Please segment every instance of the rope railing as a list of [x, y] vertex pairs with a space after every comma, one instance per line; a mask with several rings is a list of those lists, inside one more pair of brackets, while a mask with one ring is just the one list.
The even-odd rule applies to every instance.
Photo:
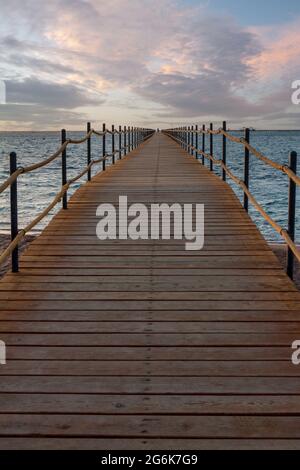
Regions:
[[[213, 165], [219, 166], [222, 170], [222, 178], [225, 182], [227, 176], [244, 191], [244, 208], [248, 213], [248, 201], [283, 239], [286, 243], [288, 247], [287, 260], [287, 274], [293, 279], [294, 261], [295, 257], [300, 263], [300, 251], [295, 243], [295, 226], [296, 204], [296, 185], [300, 185], [300, 179], [296, 173], [297, 167], [297, 156], [296, 152], [290, 152], [290, 160], [289, 165], [282, 165], [265, 156], [250, 144], [250, 132], [248, 128], [245, 129], [245, 138], [240, 138], [229, 133], [226, 129], [226, 123], [224, 120], [222, 128], [214, 130], [211, 122], [210, 128], [206, 129], [204, 124], [200, 130], [197, 125], [181, 128], [167, 129], [162, 131], [167, 135], [173, 139], [178, 143], [187, 151], [193, 155], [198, 159], [198, 155], [202, 156], [202, 165], [206, 159], [210, 162], [210, 170], [213, 171]], [[288, 230], [281, 226], [266, 212], [249, 190], [249, 157], [250, 153], [266, 164], [275, 169], [280, 171], [289, 177], [289, 197], [288, 220]], [[244, 145], [245, 154], [244, 167], [244, 180], [239, 179], [226, 165], [227, 140]], [[222, 145], [222, 159], [215, 158], [213, 148], [213, 135], [221, 135], [223, 140]], [[210, 135], [210, 153], [205, 152], [205, 135]], [[198, 146], [198, 135], [202, 133], [202, 150]]]
[[90, 130], [82, 139], [77, 140], [71, 139], [67, 139], [59, 148], [55, 153], [48, 157], [44, 160], [35, 164], [24, 167], [20, 167], [5, 181], [0, 185], [0, 194], [17, 179], [19, 175], [27, 173], [43, 167], [49, 164], [61, 155], [66, 148], [67, 148], [69, 144], [80, 144], [86, 142], [95, 132], [94, 130]]
[[[119, 134], [118, 130], [113, 132], [107, 129], [105, 132], [100, 132], [92, 129], [81, 139], [76, 140], [74, 139], [67, 139], [59, 148], [56, 152], [41, 162], [25, 167], [20, 167], [5, 181], [0, 185], [0, 194], [13, 182], [17, 179], [19, 175], [30, 172], [43, 167], [49, 164], [60, 156], [63, 152], [70, 144], [74, 144], [78, 145], [83, 143], [87, 141], [92, 135], [101, 136], [101, 137], [106, 134]], [[121, 131], [121, 134], [124, 134], [124, 131]]]
[[[243, 138], [237, 137], [233, 135], [221, 128], [215, 130], [208, 129], [202, 130], [204, 129], [189, 131], [188, 129], [184, 129], [182, 132], [187, 134], [192, 131], [194, 134], [215, 135], [222, 135], [231, 141], [236, 143], [241, 144], [251, 152], [255, 156], [262, 161], [271, 167], [282, 172], [289, 176], [296, 184], [300, 186], [300, 177], [295, 174], [287, 165], [281, 165], [267, 157], [260, 152], [248, 142]], [[191, 149], [191, 145], [189, 143], [187, 147]]]
[[[17, 167], [17, 156], [15, 152], [10, 152], [10, 175], [0, 186], [0, 193], [10, 186], [11, 206], [10, 210], [11, 228], [11, 242], [4, 251], [0, 254], [0, 265], [10, 256], [12, 256], [12, 271], [17, 273], [19, 269], [18, 254], [18, 246], [20, 242], [24, 237], [30, 231], [49, 214], [52, 209], [61, 201], [63, 202], [63, 209], [67, 209], [67, 192], [70, 186], [87, 174], [89, 182], [91, 179], [91, 170], [93, 166], [102, 162], [102, 169], [106, 170], [105, 163], [111, 157], [113, 165], [115, 162], [115, 155], [118, 154], [120, 159], [126, 155], [127, 149], [129, 153], [152, 136], [155, 131], [151, 129], [135, 127], [124, 127], [123, 131], [120, 125], [118, 132], [112, 125], [112, 130], [107, 129], [104, 123], [102, 132], [92, 129], [90, 122], [87, 125], [87, 132], [83, 138], [79, 139], [67, 139], [64, 128], [61, 133], [62, 137], [62, 144], [56, 152], [42, 161], [35, 164], [24, 167]], [[19, 231], [18, 227], [18, 218], [17, 187], [18, 177], [23, 174], [31, 172], [47, 165], [60, 156], [62, 157], [62, 185], [60, 190], [49, 205], [25, 227]], [[67, 147], [71, 144], [79, 145], [87, 141], [87, 164], [83, 170], [77, 175], [67, 181]], [[93, 134], [102, 138], [102, 154], [101, 158], [91, 160], [91, 138]], [[106, 135], [111, 134], [111, 151], [106, 153]], [[119, 146], [115, 150], [115, 134], [119, 134]], [[128, 137], [128, 144], [125, 142]]]

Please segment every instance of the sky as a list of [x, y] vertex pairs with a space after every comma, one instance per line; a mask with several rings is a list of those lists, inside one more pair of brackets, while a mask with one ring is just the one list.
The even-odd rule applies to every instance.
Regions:
[[0, 83], [6, 87], [6, 104], [0, 104], [0, 130], [56, 130], [62, 127], [72, 130], [83, 130], [88, 119], [96, 129], [102, 123], [165, 128], [188, 124], [228, 121], [230, 128], [248, 126], [264, 129], [300, 129], [300, 105], [291, 104], [292, 82], [300, 79], [300, 0], [135, 0], [49, 0], [45, 3], [38, 0], [0, 0]]

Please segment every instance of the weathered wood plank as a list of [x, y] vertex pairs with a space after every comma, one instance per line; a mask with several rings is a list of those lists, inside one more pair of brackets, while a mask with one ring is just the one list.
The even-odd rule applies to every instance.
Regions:
[[48, 415], [46, 420], [42, 420], [39, 415], [1, 414], [0, 419], [0, 435], [9, 436], [30, 436], [35, 435], [51, 437], [60, 436], [75, 436], [80, 437], [83, 433], [86, 437], [107, 436], [117, 437], [121, 435], [129, 437], [143, 437], [146, 433], [148, 437], [160, 437], [201, 438], [284, 438], [300, 438], [300, 416], [291, 417], [249, 416], [170, 416], [90, 415]]
[[44, 276], [40, 278], [28, 275], [27, 276], [20, 276], [18, 281], [22, 278], [22, 283], [14, 282], [15, 277], [6, 277], [6, 282], [0, 283], [0, 291], [27, 292], [51, 291], [58, 292], [68, 292], [74, 291], [78, 292], [109, 291], [127, 292], [132, 291], [174, 291], [178, 292], [183, 291], [209, 292], [228, 291], [242, 292], [269, 291], [273, 292], [290, 291], [296, 291], [296, 286], [283, 275], [273, 276], [209, 276], [191, 276], [185, 279], [181, 278], [177, 279], [172, 276], [156, 276], [155, 281], [151, 275], [145, 276], [116, 276], [112, 278], [105, 276], [71, 276], [67, 278], [63, 276]]
[[12, 394], [8, 395], [0, 393], [0, 400], [3, 404], [0, 414], [7, 413], [49, 413], [58, 414], [96, 414], [100, 415], [111, 414], [120, 415], [141, 414], [182, 414], [195, 416], [203, 414], [208, 415], [220, 415], [243, 414], [256, 415], [261, 413], [266, 415], [271, 414], [282, 415], [286, 413], [300, 413], [300, 403], [299, 396], [270, 396], [260, 395], [252, 396], [242, 395], [222, 396], [204, 395], [200, 396], [182, 395], [112, 395], [72, 394]]
[[178, 346], [238, 346], [242, 347], [247, 346], [290, 346], [295, 339], [295, 333], [228, 333], [223, 332], [217, 333], [187, 333], [183, 334], [179, 333], [157, 333], [149, 332], [146, 325], [144, 333], [139, 333], [131, 334], [114, 332], [114, 333], [44, 333], [1, 333], [2, 340], [9, 346], [12, 345], [75, 346]]
[[268, 377], [300, 377], [300, 368], [294, 366], [291, 361], [188, 361], [172, 361], [153, 361], [149, 360], [143, 361], [139, 360], [131, 361], [97, 361], [93, 360], [89, 361], [65, 361], [61, 359], [56, 361], [39, 360], [25, 361], [27, 360], [17, 361], [11, 360], [6, 364], [5, 368], [0, 368], [0, 376], [16, 375], [17, 376], [31, 375], [45, 376], [43, 375], [64, 376], [127, 376], [161, 376], [165, 377], [169, 376], [206, 377]]
[[125, 310], [108, 310], [104, 309], [92, 310], [63, 310], [59, 309], [55, 310], [24, 310], [5, 310], [1, 311], [1, 321], [15, 321], [19, 320], [28, 321], [51, 321], [55, 323], [63, 321], [83, 321], [87, 323], [91, 321], [124, 321], [128, 322], [151, 321], [179, 322], [204, 321], [225, 322], [229, 321], [234, 322], [299, 322], [299, 313], [297, 310], [293, 311], [259, 310], [190, 310], [155, 310], [151, 309]]
[[298, 322], [229, 322], [231, 321], [223, 322], [219, 321], [213, 322], [190, 322], [186, 321], [178, 322], [174, 322], [154, 321], [149, 318], [142, 321], [116, 321], [112, 322], [106, 321], [91, 321], [87, 322], [83, 321], [61, 321], [57, 323], [50, 320], [46, 321], [8, 321], [0, 320], [0, 333], [58, 333], [116, 333], [160, 333], [187, 333], [191, 334], [204, 333], [250, 333], [259, 333], [263, 330], [265, 334], [270, 333], [293, 333], [300, 336], [300, 318]]
[[183, 439], [172, 437], [172, 439], [158, 438], [160, 439], [144, 437], [142, 438], [115, 438], [111, 437], [107, 438], [72, 438], [62, 437], [58, 438], [52, 437], [51, 439], [40, 437], [31, 438], [21, 437], [0, 437], [0, 449], [4, 448], [8, 450], [48, 450], [57, 449], [76, 450], [80, 449], [85, 450], [134, 450], [138, 449], [143, 450], [221, 450], [300, 450], [300, 440], [294, 439], [211, 439]]
[[174, 347], [170, 346], [160, 347], [146, 347], [94, 346], [81, 346], [73, 347], [55, 346], [50, 348], [46, 346], [9, 346], [7, 350], [7, 360], [62, 360], [93, 360], [123, 360], [127, 361], [139, 359], [144, 361], [149, 360], [214, 360], [237, 360], [241, 361], [254, 360], [273, 361], [280, 360], [289, 361], [291, 356], [291, 347], [267, 347], [225, 347]]
[[38, 376], [4, 376], [0, 383], [0, 393], [51, 393], [59, 394], [63, 393], [74, 394], [107, 394], [114, 395], [116, 392], [120, 394], [162, 394], [170, 396], [179, 394], [188, 395], [257, 395], [262, 394], [267, 395], [300, 395], [300, 377], [294, 377], [180, 377], [154, 377], [150, 376], [138, 377], [116, 377], [102, 376], [100, 381], [98, 377], [78, 376], [74, 377], [68, 376], [46, 376], [42, 377]]

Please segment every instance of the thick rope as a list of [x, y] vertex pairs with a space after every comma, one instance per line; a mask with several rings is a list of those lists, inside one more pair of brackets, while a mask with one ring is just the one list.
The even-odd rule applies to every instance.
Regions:
[[[204, 130], [190, 131], [194, 133], [201, 134], [223, 135], [229, 140], [236, 143], [241, 144], [246, 148], [256, 157], [263, 162], [273, 168], [280, 171], [285, 174], [296, 184], [300, 187], [300, 177], [292, 170], [286, 165], [282, 165], [275, 162], [261, 153], [248, 142], [243, 138], [236, 137], [221, 128], [217, 130], [209, 130], [211, 129]], [[181, 132], [186, 133], [191, 132], [187, 130], [183, 130], [171, 129], [170, 131], [168, 130], [165, 132]], [[187, 144], [187, 148], [192, 148], [191, 145]], [[199, 151], [193, 146], [193, 150]], [[177, 141], [181, 142], [178, 138]]]

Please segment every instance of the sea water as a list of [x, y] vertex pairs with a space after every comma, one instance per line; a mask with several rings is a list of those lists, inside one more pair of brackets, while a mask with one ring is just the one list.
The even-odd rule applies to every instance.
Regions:
[[[60, 189], [61, 183], [61, 157], [43, 168], [21, 176], [18, 180], [19, 220], [19, 227], [22, 228], [44, 209], [52, 200]], [[283, 227], [287, 227], [288, 201], [288, 176], [266, 165], [254, 156], [250, 154], [250, 190], [257, 200], [272, 218]], [[9, 153], [14, 150], [17, 154], [18, 165], [25, 166], [41, 161], [54, 152], [60, 146], [60, 136], [58, 132], [0, 132], [0, 184], [9, 176]], [[299, 155], [299, 174], [300, 172], [300, 131], [252, 131], [250, 136], [251, 144], [269, 158], [281, 164], [288, 164], [289, 151], [295, 150]], [[69, 145], [67, 153], [68, 179], [77, 175], [86, 165], [86, 143], [79, 145]], [[227, 141], [227, 165], [238, 178], [243, 179], [244, 157], [244, 147], [239, 144]], [[269, 225], [250, 205], [249, 213], [267, 240], [280, 241], [280, 238]], [[7, 231], [9, 227], [9, 190], [5, 190], [0, 196], [0, 231]], [[92, 136], [92, 158], [96, 159], [102, 156], [102, 139], [96, 136]], [[221, 158], [222, 152], [222, 136], [214, 136], [214, 154], [216, 158]], [[296, 239], [300, 243], [300, 200], [298, 196], [296, 224]], [[59, 204], [35, 229], [39, 231], [45, 226], [60, 207]], [[229, 183], [242, 202], [243, 193], [241, 189], [228, 179]], [[82, 179], [74, 184], [69, 191], [69, 196], [82, 184], [86, 182], [86, 174]], [[80, 138], [85, 134], [78, 132], [72, 132], [67, 136], [76, 139]], [[92, 175], [101, 170], [101, 164], [92, 168]], [[107, 135], [107, 151], [110, 151], [110, 135]], [[209, 136], [206, 136], [206, 151], [209, 152]], [[234, 135], [242, 137], [244, 132], [232, 131]], [[202, 137], [199, 135], [199, 148], [202, 144]], [[215, 172], [220, 175], [220, 168], [216, 167]], [[116, 150], [118, 141], [118, 136], [116, 142]]]

